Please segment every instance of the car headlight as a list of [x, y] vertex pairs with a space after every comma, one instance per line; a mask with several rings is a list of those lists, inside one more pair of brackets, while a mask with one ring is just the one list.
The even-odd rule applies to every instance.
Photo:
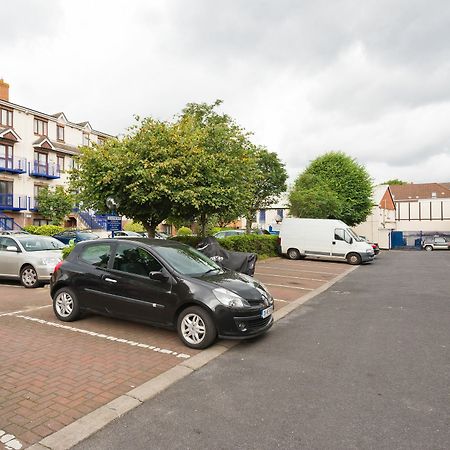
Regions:
[[247, 302], [240, 296], [229, 290], [222, 288], [212, 289], [216, 298], [223, 304], [228, 307], [241, 308], [249, 306]]
[[48, 258], [44, 258], [41, 260], [41, 264], [45, 265], [54, 266], [55, 266], [62, 260], [58, 258], [54, 258], [50, 257]]

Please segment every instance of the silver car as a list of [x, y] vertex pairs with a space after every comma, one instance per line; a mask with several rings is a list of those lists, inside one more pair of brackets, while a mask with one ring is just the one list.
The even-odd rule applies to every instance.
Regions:
[[18, 234], [14, 235], [0, 235], [0, 278], [19, 279], [24, 287], [29, 288], [35, 288], [49, 281], [55, 267], [62, 259], [62, 250], [65, 246], [63, 243], [51, 237], [25, 234]]

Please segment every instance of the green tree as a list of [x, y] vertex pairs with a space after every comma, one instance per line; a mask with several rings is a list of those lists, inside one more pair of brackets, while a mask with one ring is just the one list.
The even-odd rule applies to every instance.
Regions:
[[330, 152], [315, 159], [296, 180], [294, 186], [289, 195], [291, 213], [302, 217], [325, 218], [332, 218], [341, 220], [351, 226], [363, 222], [370, 213], [373, 205], [372, 198], [372, 184], [370, 176], [364, 167], [342, 152]]
[[181, 175], [183, 179], [172, 188], [172, 197], [174, 204], [173, 215], [188, 220], [196, 219], [200, 226], [200, 234], [204, 237], [208, 222], [208, 218], [213, 215], [236, 218], [244, 214], [251, 198], [252, 193], [248, 190], [248, 185], [255, 163], [253, 152], [253, 145], [249, 139], [249, 133], [245, 132], [230, 116], [217, 112], [216, 108], [222, 103], [218, 100], [212, 104], [188, 104], [179, 117], [176, 126], [178, 130], [180, 145], [187, 150], [184, 155]]
[[72, 210], [74, 203], [74, 197], [61, 186], [55, 186], [57, 187], [40, 189], [37, 199], [38, 210], [40, 214], [51, 221], [53, 225], [61, 225], [64, 219]]
[[104, 145], [92, 147], [83, 147], [78, 159], [79, 167], [71, 172], [71, 186], [78, 194], [78, 198], [83, 201], [84, 206], [101, 212], [106, 212], [106, 199], [111, 195], [118, 204], [117, 211], [118, 213], [143, 224], [149, 236], [153, 237], [157, 225], [169, 216], [172, 206], [170, 195], [170, 179], [176, 165], [173, 161], [176, 160], [176, 142], [171, 124], [149, 118], [138, 122], [138, 124], [130, 128], [128, 135], [121, 140], [107, 140]]
[[254, 152], [255, 164], [253, 175], [247, 188], [251, 193], [250, 201], [246, 213], [246, 223], [247, 233], [250, 233], [251, 225], [257, 210], [268, 207], [276, 201], [281, 193], [285, 192], [287, 188], [286, 182], [288, 177], [284, 165], [279, 159], [277, 154], [262, 147], [257, 147]]
[[391, 179], [386, 181], [380, 184], [384, 185], [403, 185], [408, 184], [408, 183], [399, 179]]

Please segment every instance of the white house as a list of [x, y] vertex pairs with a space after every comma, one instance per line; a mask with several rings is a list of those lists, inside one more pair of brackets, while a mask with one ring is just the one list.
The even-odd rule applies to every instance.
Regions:
[[73, 156], [77, 154], [79, 146], [100, 143], [113, 136], [94, 130], [88, 122], [76, 123], [70, 122], [64, 113], [48, 114], [9, 102], [9, 85], [1, 79], [0, 84], [0, 229], [12, 229], [15, 223], [21, 226], [32, 224], [40, 225], [48, 223], [38, 212], [35, 200], [40, 189], [47, 186], [66, 185], [68, 180], [67, 170], [72, 168], [74, 163]]
[[390, 232], [396, 229], [395, 205], [390, 187], [386, 185], [380, 185], [374, 187], [373, 194], [373, 201], [374, 205], [371, 213], [366, 220], [366, 221], [354, 227], [355, 232], [359, 235], [365, 236], [370, 242], [378, 243], [381, 249], [390, 249]]
[[397, 230], [407, 232], [450, 232], [450, 183], [432, 183], [414, 184], [410, 184], [390, 186], [396, 208], [396, 214]]

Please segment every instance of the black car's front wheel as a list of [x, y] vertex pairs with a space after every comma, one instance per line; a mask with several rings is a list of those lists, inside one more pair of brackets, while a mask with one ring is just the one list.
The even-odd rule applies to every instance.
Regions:
[[53, 306], [54, 312], [57, 318], [62, 321], [72, 321], [78, 319], [80, 315], [80, 310], [79, 303], [73, 291], [66, 287], [63, 287], [56, 292], [53, 298]]
[[183, 343], [189, 347], [196, 349], [203, 349], [209, 347], [215, 340], [217, 336], [217, 330], [211, 315], [201, 307], [193, 306], [187, 308], [180, 313], [177, 322], [177, 329], [179, 336]]

